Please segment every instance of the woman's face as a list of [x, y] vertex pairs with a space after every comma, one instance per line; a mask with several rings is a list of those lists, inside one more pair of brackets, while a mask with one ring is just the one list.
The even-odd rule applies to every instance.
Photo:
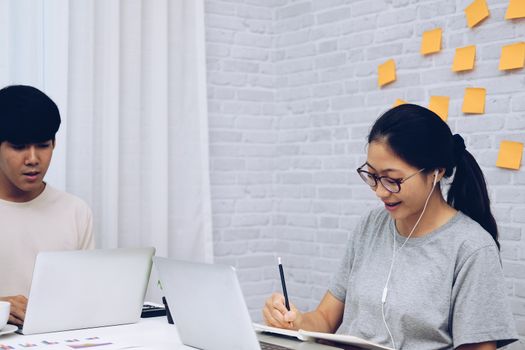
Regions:
[[433, 174], [427, 174], [423, 172], [418, 173], [421, 169], [413, 167], [398, 157], [384, 141], [374, 141], [368, 146], [367, 163], [363, 169], [377, 176], [387, 176], [390, 178], [399, 180], [412, 176], [400, 185], [401, 190], [397, 193], [392, 193], [386, 190], [384, 186], [378, 182], [377, 186], [371, 188], [377, 196], [384, 204], [386, 209], [394, 220], [407, 221], [417, 220], [423, 209], [426, 200], [432, 188], [433, 182]]

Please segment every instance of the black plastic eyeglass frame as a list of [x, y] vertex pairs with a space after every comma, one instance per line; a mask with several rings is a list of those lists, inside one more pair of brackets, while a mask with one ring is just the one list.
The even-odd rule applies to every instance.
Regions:
[[[401, 179], [394, 179], [390, 177], [386, 176], [378, 176], [374, 174], [362, 169], [362, 168], [368, 164], [366, 163], [356, 169], [358, 174], [364, 182], [372, 188], [375, 188], [379, 182], [388, 192], [393, 193], [399, 193], [401, 190], [401, 184], [412, 177], [420, 173], [426, 169], [423, 168], [415, 173]], [[368, 177], [374, 180], [374, 184], [372, 185], [369, 184], [365, 177]], [[393, 190], [387, 187], [394, 184], [397, 185], [397, 190]], [[383, 179], [387, 179], [388, 184], [383, 183]]]

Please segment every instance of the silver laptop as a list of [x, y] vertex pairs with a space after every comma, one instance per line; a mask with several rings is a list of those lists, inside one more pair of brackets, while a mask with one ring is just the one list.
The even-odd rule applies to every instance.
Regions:
[[233, 268], [225, 265], [214, 265], [182, 261], [157, 257], [152, 258], [159, 272], [161, 285], [182, 343], [196, 348], [208, 350], [222, 350], [229, 349], [256, 350], [260, 349], [237, 277]]
[[[261, 350], [260, 345], [254, 330], [234, 268], [229, 266], [188, 262], [158, 257], [154, 257], [154, 264], [158, 270], [162, 287], [175, 324], [183, 344], [205, 350]], [[284, 347], [276, 346], [273, 349], [289, 349]]]
[[139, 320], [151, 269], [155, 248], [131, 248], [52, 252], [42, 252], [38, 254], [35, 265], [24, 324], [21, 333], [30, 334], [123, 324], [134, 323]]

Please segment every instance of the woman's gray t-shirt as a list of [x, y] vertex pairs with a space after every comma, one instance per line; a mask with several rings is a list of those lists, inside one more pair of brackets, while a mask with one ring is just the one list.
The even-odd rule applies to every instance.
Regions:
[[[492, 237], [477, 223], [459, 211], [449, 222], [423, 237], [411, 238], [397, 255], [388, 287], [388, 294], [384, 307], [386, 320], [395, 340], [397, 349], [410, 350], [453, 349], [463, 344], [496, 341], [499, 348], [518, 339], [512, 314], [506, 300], [505, 285], [498, 249]], [[337, 333], [358, 336], [388, 346], [392, 346], [381, 312], [381, 298], [392, 260], [394, 236], [397, 250], [407, 239], [398, 233], [393, 220], [384, 209], [380, 208], [372, 211], [364, 217], [351, 235], [341, 264], [329, 286], [330, 293], [345, 304], [343, 319]]]

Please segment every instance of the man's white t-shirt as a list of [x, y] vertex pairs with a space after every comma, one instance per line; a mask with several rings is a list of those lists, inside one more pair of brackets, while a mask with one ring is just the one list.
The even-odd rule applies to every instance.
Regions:
[[27, 297], [29, 293], [34, 265], [37, 254], [42, 251], [90, 249], [94, 248], [92, 213], [88, 205], [79, 198], [46, 185], [44, 191], [36, 198], [28, 202], [20, 203], [0, 200], [0, 296], [24, 295]]

